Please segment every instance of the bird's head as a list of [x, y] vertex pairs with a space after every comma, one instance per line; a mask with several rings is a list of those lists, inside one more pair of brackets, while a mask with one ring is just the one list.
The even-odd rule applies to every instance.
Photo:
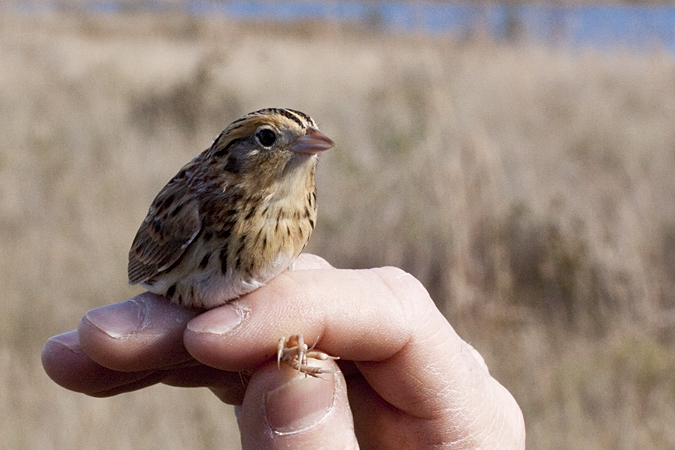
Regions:
[[251, 184], [250, 189], [263, 189], [274, 184], [281, 185], [289, 184], [289, 188], [313, 174], [318, 154], [335, 146], [334, 142], [319, 131], [313, 119], [304, 113], [292, 109], [269, 108], [250, 113], [232, 123], [225, 129], [206, 153], [207, 158], [222, 174], [222, 178], [230, 181], [236, 179], [241, 183]]

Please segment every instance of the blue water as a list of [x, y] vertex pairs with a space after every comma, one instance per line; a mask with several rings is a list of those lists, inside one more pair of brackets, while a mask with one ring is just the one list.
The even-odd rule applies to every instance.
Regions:
[[[284, 2], [262, 1], [218, 1], [198, 0], [182, 2], [163, 2], [159, 0], [142, 0], [134, 3], [134, 9], [153, 10], [180, 9], [196, 15], [217, 14], [252, 20], [277, 20], [288, 21], [314, 19], [346, 21], [365, 24], [375, 28], [393, 31], [452, 35], [465, 38], [476, 33], [485, 33], [497, 39], [528, 39], [577, 48], [591, 47], [600, 49], [627, 48], [635, 50], [663, 49], [675, 53], [675, 6], [622, 5], [557, 6], [548, 4], [532, 5], [479, 5], [468, 3], [386, 1], [382, 2], [362, 1], [292, 1]], [[83, 9], [100, 12], [116, 12], [125, 9], [123, 2], [109, 1], [88, 1]], [[32, 3], [28, 1], [18, 1], [13, 4], [27, 10], [62, 7], [63, 3]]]

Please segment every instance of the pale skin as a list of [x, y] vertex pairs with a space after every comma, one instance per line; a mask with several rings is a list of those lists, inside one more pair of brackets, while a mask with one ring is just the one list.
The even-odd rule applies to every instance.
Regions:
[[[176, 386], [206, 386], [222, 401], [237, 406], [243, 449], [323, 448], [328, 449], [525, 449], [525, 434], [522, 414], [512, 395], [491, 376], [481, 356], [457, 335], [419, 282], [399, 269], [387, 268], [354, 271], [333, 269], [327, 262], [313, 255], [301, 255], [293, 270], [282, 273], [265, 286], [233, 302], [200, 314], [171, 304], [155, 294], [143, 294], [125, 302], [90, 311], [81, 321], [78, 330], [50, 338], [43, 351], [43, 366], [52, 379], [65, 388], [102, 398], [160, 383]], [[301, 331], [310, 345], [319, 337], [317, 349], [341, 358], [339, 362], [310, 360], [309, 364], [336, 371], [317, 378], [303, 376], [284, 364], [278, 369], [276, 359], [278, 339]]]

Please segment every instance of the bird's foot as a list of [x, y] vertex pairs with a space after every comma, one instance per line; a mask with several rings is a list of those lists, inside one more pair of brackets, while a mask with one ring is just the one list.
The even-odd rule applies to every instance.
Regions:
[[307, 376], [318, 377], [320, 378], [320, 374], [327, 373], [335, 373], [335, 370], [327, 369], [316, 366], [312, 366], [307, 363], [308, 358], [320, 360], [336, 360], [340, 357], [335, 357], [313, 349], [318, 341], [309, 347], [305, 343], [302, 333], [288, 338], [282, 337], [279, 341], [278, 346], [277, 361], [279, 366], [282, 361], [301, 373]]

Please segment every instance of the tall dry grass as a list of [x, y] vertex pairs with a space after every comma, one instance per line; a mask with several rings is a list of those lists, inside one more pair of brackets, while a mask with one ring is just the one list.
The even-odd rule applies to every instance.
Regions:
[[0, 331], [0, 449], [238, 448], [232, 411], [201, 390], [179, 390], [161, 386], [111, 399], [92, 399], [60, 389], [42, 374], [39, 351], [48, 336], [72, 329], [87, 309], [127, 298], [138, 291], [126, 286], [126, 251], [153, 195], [184, 162], [207, 146], [228, 122], [246, 112], [274, 104], [309, 112], [340, 147], [323, 158], [318, 173], [320, 212], [318, 227], [309, 248], [340, 267], [401, 266], [422, 280], [461, 335], [482, 352], [496, 377], [515, 395], [525, 413], [529, 448], [664, 449], [675, 447], [675, 202], [675, 63], [670, 55], [603, 54], [549, 49], [527, 44], [508, 47], [488, 42], [375, 34], [326, 24], [256, 25], [177, 15], [0, 15], [0, 273], [3, 310]]

